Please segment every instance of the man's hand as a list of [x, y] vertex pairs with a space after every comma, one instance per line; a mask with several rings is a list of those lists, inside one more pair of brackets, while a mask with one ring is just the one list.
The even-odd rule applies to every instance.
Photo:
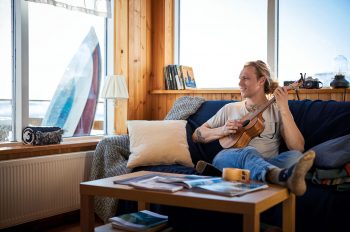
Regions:
[[276, 101], [277, 104], [280, 110], [281, 111], [285, 110], [289, 110], [288, 101], [288, 92], [287, 87], [277, 87], [274, 92], [273, 94], [274, 94]]
[[229, 120], [231, 119], [227, 120], [224, 126], [223, 127], [223, 135], [226, 136], [230, 134], [235, 134], [240, 126], [241, 128], [242, 126], [242, 122], [239, 120]]

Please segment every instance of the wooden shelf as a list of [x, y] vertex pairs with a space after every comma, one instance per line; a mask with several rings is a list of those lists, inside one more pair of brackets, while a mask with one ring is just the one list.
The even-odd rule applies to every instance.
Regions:
[[196, 89], [178, 90], [155, 90], [151, 91], [151, 94], [181, 94], [192, 93], [201, 94], [206, 93], [204, 94], [228, 93], [240, 93], [240, 90], [237, 88], [227, 89]]
[[34, 157], [48, 155], [52, 155], [66, 153], [84, 151], [88, 151], [95, 150], [97, 144], [103, 137], [91, 137], [83, 138], [78, 139], [75, 138], [71, 139], [65, 139], [59, 144], [36, 146], [26, 144], [18, 143], [12, 143], [2, 144], [0, 147], [0, 161], [7, 160]]
[[[221, 88], [217, 89], [197, 89], [177, 90], [153, 90], [152, 89], [151, 94], [184, 94], [188, 93], [193, 94], [217, 94], [234, 93], [236, 94], [241, 92], [238, 88], [225, 88], [219, 89]], [[319, 93], [323, 94], [332, 93], [350, 93], [350, 88], [342, 89], [323, 88], [321, 89], [298, 89], [301, 94], [307, 93], [314, 94]], [[294, 93], [294, 90], [290, 90], [290, 92]]]

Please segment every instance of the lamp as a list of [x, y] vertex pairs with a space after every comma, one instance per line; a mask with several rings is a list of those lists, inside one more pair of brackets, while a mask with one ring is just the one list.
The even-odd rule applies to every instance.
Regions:
[[[101, 93], [101, 97], [107, 99], [112, 99], [114, 103], [115, 108], [117, 104], [117, 100], [124, 100], [129, 98], [128, 93], [128, 91], [125, 78], [123, 75], [108, 75], [105, 82], [103, 89]], [[115, 120], [112, 121], [114, 121], [113, 126], [113, 133], [115, 133]]]
[[126, 84], [125, 77], [122, 75], [108, 75], [102, 91], [101, 96], [102, 98], [119, 100], [122, 99], [128, 99], [128, 90]]

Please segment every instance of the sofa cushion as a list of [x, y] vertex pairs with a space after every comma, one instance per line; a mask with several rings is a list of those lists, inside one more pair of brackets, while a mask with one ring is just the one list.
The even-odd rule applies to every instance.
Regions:
[[139, 166], [167, 164], [181, 164], [188, 167], [193, 167], [193, 165], [189, 151], [186, 136], [186, 132], [185, 128], [187, 123], [185, 120], [172, 120], [150, 121], [137, 120], [128, 122], [128, 129], [130, 141], [130, 151], [131, 153], [127, 165], [128, 168], [133, 168]]
[[342, 167], [347, 163], [350, 162], [350, 134], [344, 136], [330, 140], [315, 146], [315, 147], [310, 148], [316, 152], [316, 156], [314, 165], [319, 168], [330, 169]]
[[197, 112], [198, 108], [205, 102], [205, 99], [200, 97], [184, 96], [177, 99], [165, 118], [165, 120], [184, 120], [188, 118], [191, 115]]

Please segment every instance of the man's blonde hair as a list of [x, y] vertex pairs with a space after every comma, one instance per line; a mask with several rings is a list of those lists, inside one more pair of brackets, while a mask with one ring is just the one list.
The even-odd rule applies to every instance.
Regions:
[[270, 67], [264, 62], [260, 60], [256, 60], [258, 61], [250, 61], [245, 64], [244, 67], [254, 67], [256, 72], [257, 77], [258, 81], [261, 77], [265, 76], [266, 80], [264, 84], [264, 92], [267, 94], [273, 93], [273, 91], [277, 88], [278, 84], [278, 82], [272, 80], [271, 74]]

